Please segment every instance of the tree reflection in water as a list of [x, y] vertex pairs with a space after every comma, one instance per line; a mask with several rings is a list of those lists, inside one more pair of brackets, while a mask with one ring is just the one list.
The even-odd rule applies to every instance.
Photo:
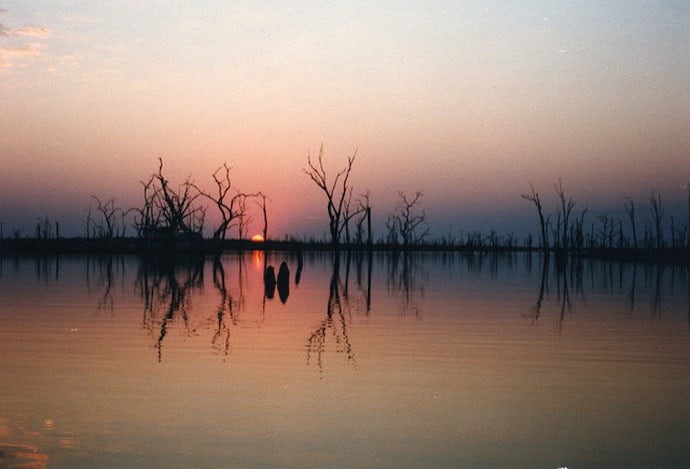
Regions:
[[158, 362], [162, 361], [162, 345], [167, 333], [168, 325], [179, 316], [182, 320], [186, 333], [192, 335], [196, 332], [196, 328], [191, 327], [187, 313], [189, 305], [188, 296], [189, 291], [196, 288], [203, 289], [203, 270], [204, 260], [203, 256], [190, 256], [182, 260], [157, 256], [142, 257], [137, 274], [136, 287], [142, 299], [144, 308], [143, 321], [144, 327], [157, 337], [156, 344], [158, 355]]
[[[642, 288], [649, 296], [649, 309], [650, 319], [660, 320], [664, 309], [665, 297], [676, 297], [674, 290], [678, 285], [682, 286], [687, 278], [688, 318], [688, 326], [690, 330], [690, 272], [686, 265], [669, 263], [644, 263], [582, 258], [554, 258], [540, 254], [538, 258], [541, 269], [541, 279], [536, 301], [529, 315], [533, 323], [541, 317], [549, 291], [549, 279], [556, 280], [558, 307], [558, 328], [561, 332], [566, 317], [574, 312], [575, 305], [570, 292], [575, 291], [576, 299], [586, 305], [588, 292], [604, 295], [608, 297], [623, 297], [625, 305], [626, 317], [631, 317], [635, 310], [640, 310], [637, 289]], [[638, 273], [642, 270], [642, 280]], [[586, 278], [588, 287], [584, 288]]]
[[339, 253], [333, 253], [331, 258], [332, 264], [332, 274], [329, 287], [329, 295], [326, 307], [326, 317], [318, 325], [307, 339], [307, 365], [311, 363], [312, 358], [316, 355], [316, 360], [319, 371], [323, 372], [323, 356], [326, 349], [326, 343], [329, 336], [333, 337], [337, 353], [345, 353], [349, 363], [355, 364], [355, 359], [348, 333], [348, 323], [351, 319], [350, 305], [347, 296], [341, 296], [342, 283], [340, 277], [340, 257]]
[[[321, 255], [329, 255], [327, 269], [331, 271], [325, 315], [307, 337], [307, 363], [317, 363], [322, 370], [324, 355], [331, 343], [337, 353], [344, 353], [348, 362], [354, 363], [355, 354], [350, 340], [351, 318], [353, 313], [371, 314], [373, 255], [386, 273], [386, 289], [390, 297], [401, 304], [397, 311], [402, 315], [411, 312], [419, 317], [430, 275], [438, 275], [436, 270], [459, 263], [473, 275], [481, 275], [483, 269], [489, 273], [492, 282], [500, 280], [502, 273], [513, 271], [521, 256], [492, 253], [458, 253], [442, 256], [419, 253], [374, 254], [366, 251], [336, 254], [310, 253], [307, 258], [313, 262]], [[588, 304], [588, 295], [622, 299], [625, 318], [632, 318], [636, 311], [644, 310], [650, 319], [657, 321], [662, 319], [669, 301], [676, 302], [679, 288], [688, 301], [688, 326], [690, 330], [690, 273], [685, 265], [669, 263], [663, 264], [538, 255], [525, 253], [524, 266], [529, 278], [533, 270], [536, 274], [531, 284], [535, 290], [536, 300], [526, 315], [534, 324], [550, 311], [556, 321], [558, 332], [562, 331], [569, 316], [577, 313], [578, 306]], [[195, 335], [197, 330], [190, 322], [190, 291], [201, 291], [204, 281], [205, 258], [192, 256], [174, 260], [157, 257], [142, 257], [138, 262], [135, 289], [142, 302], [144, 312], [143, 325], [154, 336], [159, 362], [163, 354], [163, 345], [172, 322], [179, 321], [185, 334]], [[262, 299], [260, 308], [246, 308], [245, 292], [247, 273], [243, 266], [246, 255], [233, 256], [232, 281], [228, 276], [228, 265], [219, 259], [213, 260], [213, 286], [218, 295], [218, 305], [205, 316], [206, 326], [213, 331], [210, 343], [213, 353], [224, 358], [231, 354], [231, 327], [258, 328], [266, 319], [267, 297], [265, 289], [256, 294]], [[98, 295], [96, 309], [114, 314], [115, 284], [122, 281], [122, 289], [126, 290], [125, 258], [116, 256], [91, 256], [86, 258], [86, 282], [89, 293]], [[59, 282], [61, 273], [57, 259], [44, 257], [32, 259], [37, 282]], [[285, 290], [277, 292], [281, 302], [287, 302], [301, 275], [305, 263], [301, 253], [297, 253], [295, 276], [284, 265]], [[20, 260], [12, 258], [15, 270], [19, 270]], [[65, 264], [68, 273], [71, 265], [68, 259]], [[265, 258], [259, 261], [267, 268]]]
[[[545, 295], [548, 295], [549, 290], [548, 277], [549, 268], [548, 255], [544, 258], [541, 254], [540, 257], [541, 271], [539, 292], [536, 302], [532, 308], [532, 315], [531, 315], [533, 322], [539, 319], [542, 312], [542, 307]], [[530, 260], [528, 264], [531, 269], [531, 255], [528, 256]]]
[[388, 291], [394, 294], [400, 292], [403, 296], [403, 304], [401, 310], [401, 315], [410, 311], [419, 316], [420, 310], [415, 300], [415, 294], [419, 293], [423, 298], [424, 294], [424, 281], [427, 276], [423, 271], [421, 274], [423, 282], [418, 282], [417, 278], [419, 273], [419, 256], [406, 251], [401, 253], [392, 253], [389, 257], [387, 282]]
[[112, 314], [114, 310], [114, 302], [112, 294], [113, 272], [113, 260], [111, 255], [104, 258], [99, 258], [99, 276], [97, 282], [97, 286], [103, 293], [100, 295], [97, 307], [100, 310], [104, 310], [108, 311]]
[[115, 309], [113, 290], [115, 280], [119, 279], [122, 290], [126, 290], [125, 283], [126, 275], [125, 260], [125, 256], [109, 254], [101, 255], [90, 255], [86, 257], [85, 262], [86, 271], [85, 271], [87, 291], [90, 296], [93, 292], [98, 295], [97, 308], [100, 311], [104, 311], [114, 315]]
[[42, 281], [47, 284], [52, 281], [58, 282], [60, 277], [60, 259], [59, 255], [50, 255], [46, 254], [35, 257], [35, 272], [37, 281]]
[[556, 273], [557, 277], [557, 289], [558, 299], [560, 303], [560, 312], [558, 324], [559, 331], [561, 331], [566, 311], [570, 314], [572, 313], [572, 304], [570, 298], [570, 294], [568, 278], [568, 260], [563, 257], [557, 256], [555, 260]]
[[[245, 292], [245, 280], [244, 257], [239, 255], [236, 259], [238, 270], [238, 289], [234, 294], [228, 286], [226, 282], [226, 274], [221, 258], [216, 257], [213, 262], [213, 283], [220, 296], [219, 304], [215, 311], [215, 318], [216, 322], [215, 331], [211, 341], [211, 346], [215, 353], [223, 356], [224, 361], [230, 352], [230, 327], [238, 325], [241, 320], [240, 315], [246, 304]], [[262, 311], [261, 320], [256, 324], [260, 325], [266, 311]]]
[[216, 310], [217, 328], [211, 340], [212, 347], [217, 353], [221, 353], [225, 357], [229, 355], [230, 341], [230, 330], [226, 324], [225, 319], [227, 315], [232, 322], [233, 320], [233, 301], [226, 286], [225, 277], [225, 272], [222, 263], [219, 258], [215, 258], [213, 268], [213, 282], [220, 295], [220, 302]]

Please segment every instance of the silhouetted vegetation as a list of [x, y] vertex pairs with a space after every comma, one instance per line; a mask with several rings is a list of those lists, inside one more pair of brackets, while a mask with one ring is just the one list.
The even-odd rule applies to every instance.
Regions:
[[[576, 205], [575, 200], [565, 194], [561, 179], [554, 185], [558, 203], [555, 225], [550, 227], [551, 215], [545, 215], [540, 195], [530, 183], [530, 193], [522, 194], [522, 198], [533, 203], [537, 209], [541, 239], [540, 249], [546, 253], [553, 252], [560, 256], [588, 256], [611, 257], [688, 262], [690, 258], [690, 235], [688, 231], [690, 222], [690, 187], [688, 191], [688, 222], [684, 226], [678, 227], [674, 218], [670, 216], [670, 226], [664, 227], [665, 210], [659, 194], [652, 191], [649, 200], [650, 218], [646, 222], [642, 239], [638, 240], [636, 205], [631, 197], [624, 197], [624, 206], [630, 227], [628, 236], [625, 229], [623, 220], [610, 216], [608, 212], [599, 213], [591, 222], [589, 232], [585, 232], [585, 217], [587, 213], [586, 206], [573, 221], [572, 212]], [[671, 245], [667, 244], [666, 234], [670, 235]]]
[[400, 190], [399, 193], [400, 201], [395, 211], [389, 215], [386, 224], [388, 232], [388, 244], [397, 245], [401, 240], [403, 248], [406, 249], [411, 246], [420, 244], [429, 234], [430, 230], [426, 221], [426, 215], [423, 209], [418, 210], [424, 193], [420, 190], [415, 193], [414, 197], [410, 198]]
[[547, 232], [548, 232], [548, 219], [544, 218], [542, 203], [540, 198], [538, 192], [535, 191], [534, 187], [530, 182], [531, 192], [529, 193], [522, 194], [522, 198], [523, 198], [534, 203], [537, 209], [539, 218], [541, 238], [541, 248], [547, 253], [549, 249], [549, 244]]
[[[690, 182], [686, 187], [688, 194], [688, 214], [684, 224], [665, 210], [660, 193], [653, 190], [650, 195], [647, 217], [640, 217], [638, 206], [632, 197], [623, 196], [623, 207], [628, 219], [615, 217], [607, 211], [592, 214], [567, 193], [562, 178], [553, 184], [554, 204], [550, 211], [532, 183], [521, 197], [536, 207], [538, 224], [537, 243], [532, 232], [521, 238], [510, 232], [503, 235], [492, 228], [488, 232], [470, 231], [456, 235], [451, 232], [432, 239], [430, 223], [422, 206], [423, 191], [419, 190], [410, 196], [399, 190], [397, 204], [384, 221], [384, 231], [375, 241], [372, 226], [372, 194], [369, 189], [355, 197], [350, 177], [358, 152], [348, 157], [345, 166], [330, 179], [324, 165], [324, 148], [321, 144], [317, 160], [307, 154], [307, 166], [303, 171], [324, 195], [328, 220], [327, 238], [286, 236], [282, 240], [269, 238], [268, 227], [267, 196], [263, 191], [246, 192], [239, 190], [231, 178], [231, 167], [224, 162], [211, 176], [213, 190], [204, 189], [189, 176], [180, 183], [172, 183], [165, 173], [163, 159], [159, 157], [157, 170], [140, 182], [142, 198], [139, 206], [127, 208], [116, 205], [115, 199], [93, 195], [82, 220], [84, 236], [76, 238], [61, 238], [59, 223], [46, 216], [37, 220], [33, 238], [22, 237], [20, 230], [14, 229], [10, 238], [4, 236], [4, 224], [0, 222], [0, 252], [73, 252], [104, 253], [189, 251], [219, 255], [227, 249], [306, 250], [456, 251], [494, 251], [539, 250], [546, 255], [611, 257], [688, 262], [690, 258]], [[263, 222], [261, 244], [246, 239], [257, 208], [261, 213], [255, 217]], [[215, 226], [208, 226], [208, 208], [217, 214]], [[228, 235], [233, 227], [237, 228], [236, 237]], [[127, 236], [128, 227], [134, 228], [132, 237]]]
[[[230, 176], [230, 168], [225, 162], [223, 166], [218, 168], [212, 176], [216, 187], [216, 190], [214, 194], [209, 193], [192, 184], [199, 194], [207, 199], [217, 208], [221, 218], [219, 224], [213, 231], [213, 239], [217, 241], [225, 241], [228, 230], [234, 222], [237, 222], [239, 238], [242, 239], [246, 233], [246, 227], [249, 220], [247, 205], [247, 200], [251, 198], [261, 198], [265, 216], [265, 197], [260, 193], [254, 193], [250, 194], [242, 192], [233, 187]], [[267, 222], [266, 215], [263, 222]]]
[[312, 161], [310, 153], [307, 157], [308, 168], [303, 170], [323, 193], [326, 197], [327, 203], [327, 212], [329, 220], [329, 229], [331, 246], [337, 250], [340, 244], [342, 234], [355, 214], [350, 212], [352, 188], [349, 183], [349, 179], [353, 164], [356, 157], [356, 152], [347, 159], [347, 165], [340, 171], [336, 175], [332, 182], [329, 183], [327, 174], [323, 164], [323, 146], [322, 144], [319, 151], [318, 160], [316, 164]]

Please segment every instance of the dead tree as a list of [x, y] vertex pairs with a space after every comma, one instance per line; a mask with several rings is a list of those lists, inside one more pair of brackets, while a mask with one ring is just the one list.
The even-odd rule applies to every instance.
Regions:
[[263, 239], [265, 242], [267, 239], [268, 222], [267, 215], [267, 204], [266, 206], [267, 197], [263, 193], [259, 192], [258, 197], [262, 200], [259, 204], [262, 211], [263, 219], [263, 229], [262, 233]]
[[238, 233], [239, 239], [246, 239], [248, 227], [252, 220], [253, 222], [253, 217], [248, 214], [247, 204], [248, 196], [244, 196], [239, 199], [238, 206], [239, 210], [237, 215], [238, 221], [237, 225], [238, 229]]
[[358, 213], [362, 215], [355, 221], [356, 231], [355, 240], [360, 245], [364, 243], [364, 222], [367, 221], [367, 244], [372, 245], [371, 220], [371, 209], [370, 200], [371, 190], [367, 190], [365, 193], [361, 194], [357, 201], [358, 205]]
[[49, 239], [53, 237], [52, 224], [47, 216], [43, 218], [38, 218], [35, 230], [37, 240], [38, 239]]
[[345, 243], [349, 246], [351, 240], [350, 237], [350, 222], [355, 215], [352, 211], [353, 207], [352, 196], [352, 188], [350, 187], [346, 196], [344, 205], [343, 222], [344, 235]]
[[323, 165], [323, 143], [319, 149], [318, 161], [316, 165], [312, 160], [310, 154], [307, 155], [308, 168], [303, 170], [325, 195], [327, 200], [327, 211], [329, 219], [329, 229], [332, 248], [337, 250], [339, 246], [341, 234], [346, 224], [346, 218], [343, 211], [348, 193], [350, 191], [349, 178], [353, 164], [355, 160], [357, 152], [348, 158], [346, 167], [337, 173], [331, 184], [329, 183], [326, 172]]
[[655, 228], [656, 244], [657, 249], [661, 249], [664, 245], [662, 222], [664, 214], [664, 210], [661, 206], [661, 201], [660, 196], [656, 195], [653, 190], [650, 197], [651, 210]]
[[96, 195], [92, 195], [92, 198], [96, 201], [98, 210], [101, 214], [102, 218], [102, 222], [96, 224], [96, 235], [101, 238], [111, 239], [117, 235], [117, 229], [115, 217], [117, 213], [122, 210], [115, 206], [115, 202], [113, 197], [103, 203]]
[[356, 239], [358, 244], [362, 244], [362, 223], [370, 211], [369, 202], [370, 190], [359, 196], [356, 201], [352, 202], [352, 188], [350, 188], [346, 200], [344, 207], [343, 223], [344, 225], [346, 243], [349, 245], [351, 240], [349, 227], [350, 221], [362, 213], [362, 217], [355, 221], [356, 229]]
[[159, 185], [155, 188], [157, 195], [155, 202], [167, 229], [173, 236], [181, 235], [188, 236], [201, 236], [205, 220], [205, 208], [194, 203], [200, 194], [189, 176], [177, 189], [172, 188], [169, 182], [162, 174], [163, 162], [159, 157], [159, 172], [153, 176]]
[[584, 230], [584, 218], [589, 208], [585, 207], [580, 214], [579, 218], [575, 217], [574, 225], [571, 229], [571, 242], [574, 244], [570, 247], [574, 247], [578, 251], [583, 250], [585, 237]]
[[156, 209], [155, 199], [156, 197], [156, 192], [154, 188], [155, 184], [155, 178], [153, 174], [146, 182], [141, 181], [144, 199], [143, 204], [141, 208], [131, 209], [138, 213], [138, 218], [135, 216], [134, 224], [139, 237], [144, 238], [154, 233], [161, 228], [162, 222], [160, 218], [160, 214]]
[[230, 176], [231, 167], [228, 166], [226, 162], [211, 175], [217, 188], [214, 195], [201, 190], [197, 186], [197, 191], [204, 197], [211, 201], [217, 207], [222, 219], [212, 233], [215, 240], [224, 240], [231, 224], [238, 215], [239, 210], [237, 206], [242, 195], [236, 191], [233, 187]]
[[91, 237], [92, 233], [91, 225], [93, 224], [92, 213], [92, 208], [90, 202], [88, 208], [86, 215], [86, 217], [82, 219], [83, 224], [84, 222], [85, 236], [87, 240]]
[[632, 238], [633, 248], [637, 249], [638, 247], [635, 216], [635, 207], [634, 202], [631, 197], [626, 197], [625, 208], [627, 214], [631, 224], [632, 234]]
[[135, 226], [140, 237], [149, 238], [153, 237], [171, 243], [178, 237], [190, 239], [201, 237], [205, 221], [205, 207], [196, 203], [200, 194], [189, 176], [178, 188], [173, 188], [168, 180], [163, 174], [163, 160], [159, 157], [159, 168], [146, 182], [142, 181], [144, 199], [142, 207], [131, 209], [139, 215], [135, 217]]
[[540, 200], [539, 194], [536, 192], [532, 183], [530, 183], [531, 193], [524, 193], [520, 196], [524, 199], [533, 202], [538, 212], [541, 234], [541, 246], [544, 251], [547, 252], [549, 251], [549, 245], [547, 231], [547, 226], [548, 222], [545, 220], [543, 212], [542, 204]]
[[562, 179], [559, 178], [558, 184], [554, 184], [555, 189], [561, 205], [561, 217], [560, 217], [562, 225], [560, 244], [560, 248], [566, 252], [569, 248], [569, 221], [571, 212], [575, 205], [575, 201], [570, 197], [566, 199], [565, 193], [562, 182]]
[[194, 187], [200, 195], [207, 199], [215, 205], [220, 213], [221, 219], [218, 225], [213, 232], [213, 236], [214, 240], [221, 241], [225, 240], [227, 235], [228, 230], [236, 221], [238, 224], [238, 229], [239, 237], [242, 238], [246, 235], [246, 230], [251, 218], [247, 216], [248, 209], [247, 202], [251, 197], [259, 197], [259, 193], [249, 194], [241, 192], [233, 186], [230, 175], [231, 167], [224, 162], [212, 175], [216, 187], [214, 194], [201, 190], [198, 186], [194, 185]]
[[597, 217], [601, 224], [600, 235], [601, 239], [601, 243], [600, 247], [607, 249], [611, 249], [613, 246], [613, 241], [614, 225], [615, 221], [613, 218], [609, 217], [608, 212], [604, 212]]
[[411, 200], [403, 191], [398, 191], [400, 201], [394, 213], [389, 214], [386, 224], [390, 229], [394, 229], [396, 234], [400, 236], [404, 247], [406, 247], [420, 243], [425, 238], [429, 235], [430, 230], [426, 221], [426, 215], [424, 210], [417, 212], [417, 206], [421, 204], [421, 200], [424, 195], [422, 191], [417, 191]]

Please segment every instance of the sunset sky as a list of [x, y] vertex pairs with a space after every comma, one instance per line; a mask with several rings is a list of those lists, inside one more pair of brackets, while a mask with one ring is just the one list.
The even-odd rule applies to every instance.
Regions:
[[[383, 234], [383, 219], [395, 206], [398, 191], [424, 190], [423, 204], [435, 236], [496, 228], [499, 232], [536, 230], [535, 209], [519, 197], [533, 182], [549, 211], [557, 208], [553, 185], [561, 176], [567, 193], [594, 217], [606, 209], [611, 216], [624, 217], [623, 196], [634, 197], [641, 215], [647, 215], [651, 190], [660, 193], [668, 214], [687, 222], [687, 185], [690, 177], [690, 2], [682, 1], [389, 2], [95, 1], [0, 1], [0, 219], [6, 237], [16, 228], [31, 236], [38, 216], [59, 220], [64, 235], [81, 235], [84, 215], [92, 193], [128, 208], [140, 204], [141, 181], [155, 171], [161, 156], [169, 179], [179, 183], [189, 174], [198, 184], [210, 188], [211, 174], [225, 161], [233, 167], [234, 184], [245, 192], [264, 191], [269, 198], [269, 235], [323, 235], [328, 231], [323, 196], [303, 172], [308, 152], [315, 156], [323, 142], [327, 167], [333, 175], [354, 151], [358, 152], [351, 178], [356, 195], [370, 188], [377, 237]], [[216, 214], [209, 208], [208, 222], [213, 225]]]

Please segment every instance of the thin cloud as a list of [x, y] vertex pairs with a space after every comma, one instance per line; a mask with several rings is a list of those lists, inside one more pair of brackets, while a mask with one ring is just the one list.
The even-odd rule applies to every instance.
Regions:
[[[6, 69], [12, 67], [15, 60], [20, 60], [41, 55], [42, 44], [38, 42], [34, 42], [27, 45], [16, 46], [12, 47], [0, 47], [0, 69]], [[51, 37], [51, 31], [46, 28], [35, 26], [27, 26], [15, 28], [9, 28], [0, 23], [0, 38], [18, 37], [42, 39]], [[0, 8], [0, 14], [8, 12], [4, 8]]]
[[49, 29], [38, 27], [22, 27], [11, 30], [10, 34], [17, 36], [25, 36], [41, 38], [46, 38], [50, 37], [51, 33]]
[[13, 58], [30, 57], [40, 55], [41, 44], [37, 43], [33, 43], [26, 46], [11, 48], [0, 48], [0, 57], [9, 58]]

